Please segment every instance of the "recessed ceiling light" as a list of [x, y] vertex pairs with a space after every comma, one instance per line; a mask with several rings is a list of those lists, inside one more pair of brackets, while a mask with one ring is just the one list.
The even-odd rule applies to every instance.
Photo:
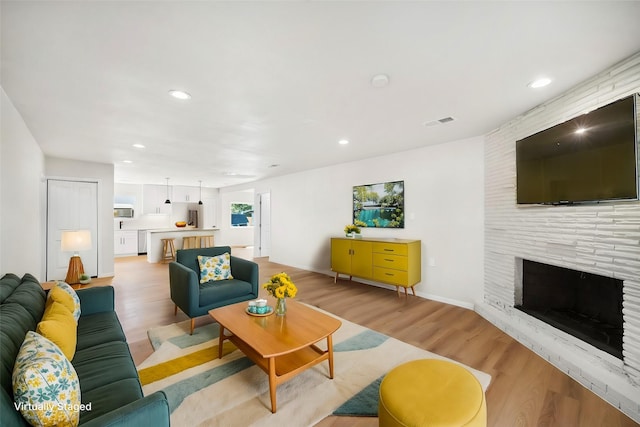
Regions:
[[134, 148], [143, 149], [146, 147], [142, 144], [137, 143], [132, 145]]
[[349, 141], [345, 139], [342, 139], [337, 142], [341, 145], [345, 145], [349, 144]]
[[546, 78], [540, 78], [529, 83], [527, 87], [534, 88], [541, 88], [546, 86], [550, 84], [552, 79], [544, 77]]
[[372, 77], [371, 81], [371, 85], [374, 87], [379, 88], [387, 86], [389, 83], [389, 78], [387, 75], [383, 74], [379, 74]]
[[579, 128], [574, 132], [577, 134], [581, 134], [585, 133], [587, 129], [585, 128]]
[[123, 163], [129, 164], [134, 163], [130, 160], [123, 160]]
[[177, 99], [184, 100], [186, 100], [191, 99], [191, 95], [189, 93], [179, 90], [170, 90], [169, 93], [172, 96]]

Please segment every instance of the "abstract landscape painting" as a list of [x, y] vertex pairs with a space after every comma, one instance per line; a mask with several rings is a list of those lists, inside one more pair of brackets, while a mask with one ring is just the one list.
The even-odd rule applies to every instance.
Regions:
[[394, 181], [390, 182], [353, 186], [353, 224], [364, 227], [395, 228], [404, 228], [404, 181]]

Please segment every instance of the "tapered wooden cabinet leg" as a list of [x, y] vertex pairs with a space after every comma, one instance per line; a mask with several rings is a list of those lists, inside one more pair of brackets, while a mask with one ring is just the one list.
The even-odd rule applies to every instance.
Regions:
[[190, 331], [190, 335], [194, 335], [193, 334], [195, 323], [195, 318], [191, 318]]

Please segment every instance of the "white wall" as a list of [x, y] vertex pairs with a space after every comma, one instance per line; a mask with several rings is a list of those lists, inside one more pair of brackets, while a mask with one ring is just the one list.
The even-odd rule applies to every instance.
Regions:
[[[474, 303], [482, 300], [483, 263], [484, 185], [484, 138], [477, 137], [350, 163], [346, 163], [251, 183], [246, 185], [221, 189], [221, 194], [238, 191], [243, 188], [253, 188], [256, 193], [271, 192], [271, 261], [296, 267], [330, 274], [330, 237], [343, 236], [343, 227], [352, 221], [352, 186], [403, 179], [405, 184], [405, 229], [363, 229], [362, 236], [420, 239], [422, 243], [422, 282], [415, 287], [418, 294], [426, 297], [467, 307], [473, 307]], [[427, 260], [433, 260], [436, 266], [430, 266]]]
[[114, 276], [114, 232], [113, 209], [114, 187], [114, 168], [113, 164], [96, 163], [51, 157], [46, 157], [45, 172], [47, 178], [71, 178], [93, 180], [98, 181], [98, 277]]
[[18, 112], [1, 87], [0, 126], [1, 130], [0, 139], [0, 277], [6, 273], [14, 273], [21, 276], [25, 273], [30, 273], [40, 280], [44, 277], [44, 249], [45, 235], [43, 225], [44, 155]]
[[[485, 304], [479, 304], [476, 311], [600, 396], [636, 420], [640, 420], [640, 201], [569, 206], [517, 206], [516, 201], [516, 178], [515, 141], [631, 94], [640, 91], [640, 52], [630, 58], [593, 77], [564, 94], [507, 123], [486, 137], [486, 189]], [[624, 280], [623, 314], [624, 320], [623, 354], [624, 362], [540, 321], [514, 309], [516, 258], [523, 258]]]

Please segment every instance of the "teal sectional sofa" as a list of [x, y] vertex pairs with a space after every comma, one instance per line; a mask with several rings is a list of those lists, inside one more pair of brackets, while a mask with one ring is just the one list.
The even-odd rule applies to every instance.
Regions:
[[[81, 315], [78, 321], [76, 352], [71, 362], [79, 378], [82, 404], [91, 403], [91, 411], [80, 412], [80, 426], [135, 426], [148, 425], [156, 427], [169, 426], [169, 411], [166, 396], [160, 391], [144, 397], [136, 368], [130, 353], [123, 330], [114, 309], [114, 288], [109, 286], [78, 289], [77, 294], [80, 300]], [[5, 274], [0, 281], [0, 425], [5, 426], [25, 426], [29, 425], [14, 405], [12, 382], [12, 373], [17, 355], [27, 331], [34, 331], [45, 310], [46, 293], [34, 276], [27, 274], [21, 278], [13, 274]]]

